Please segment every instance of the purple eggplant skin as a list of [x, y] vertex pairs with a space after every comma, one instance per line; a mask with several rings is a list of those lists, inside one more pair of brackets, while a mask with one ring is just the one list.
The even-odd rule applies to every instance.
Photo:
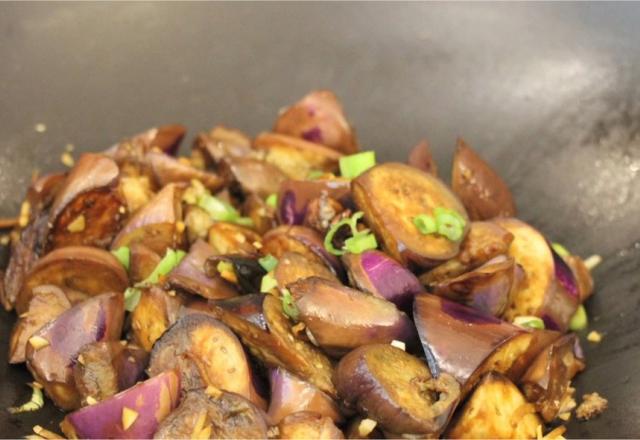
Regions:
[[276, 267], [274, 270], [274, 276], [278, 284], [278, 288], [287, 288], [288, 285], [301, 279], [313, 276], [335, 281], [339, 281], [333, 272], [323, 264], [305, 257], [305, 256], [295, 252], [285, 252], [279, 259]]
[[515, 291], [518, 287], [523, 276], [522, 271], [512, 258], [499, 255], [478, 268], [457, 277], [438, 283], [431, 287], [432, 293], [464, 304], [493, 316], [499, 317], [507, 308]]
[[268, 330], [266, 321], [263, 312], [263, 303], [265, 296], [262, 294], [249, 294], [234, 298], [212, 301], [215, 305], [220, 307], [241, 317], [247, 321], [257, 326], [266, 331]]
[[73, 373], [73, 367], [79, 352], [84, 345], [95, 342], [118, 340], [122, 331], [124, 316], [124, 302], [122, 293], [107, 293], [90, 298], [67, 310], [36, 332], [30, 341], [35, 337], [45, 341], [45, 345], [39, 347], [29, 343], [26, 352], [27, 366], [36, 380], [42, 384], [46, 392], [58, 407], [67, 410], [78, 408], [80, 404], [80, 396], [76, 388]]
[[259, 159], [247, 157], [237, 158], [228, 157], [219, 162], [219, 168], [222, 176], [229, 184], [229, 186], [239, 188], [245, 197], [254, 194], [264, 199], [270, 195], [279, 191], [280, 185], [288, 178], [279, 168], [274, 165]]
[[506, 375], [513, 381], [517, 381], [534, 358], [546, 347], [560, 336], [559, 332], [544, 330], [527, 330], [474, 309], [431, 294], [416, 295], [414, 302], [414, 320], [430, 369], [434, 376], [444, 373], [451, 374], [461, 384], [463, 397], [470, 390], [485, 372], [494, 370]]
[[579, 339], [575, 334], [567, 334], [557, 340], [538, 355], [521, 378], [520, 385], [528, 401], [535, 403], [536, 409], [546, 422], [550, 422], [557, 417], [566, 393], [569, 392], [571, 381], [575, 375], [583, 370], [586, 366], [584, 356]]
[[329, 179], [320, 179], [311, 181], [307, 180], [286, 180], [280, 186], [278, 194], [278, 203], [277, 216], [280, 223], [290, 225], [299, 225], [303, 224], [307, 212], [308, 206], [311, 201], [320, 197], [324, 192], [329, 197], [344, 206], [349, 207], [353, 206], [350, 194], [350, 183], [349, 179], [335, 178]]
[[[63, 432], [68, 438], [97, 439], [113, 438], [126, 439], [151, 439], [161, 422], [177, 407], [180, 395], [180, 376], [175, 370], [169, 370], [136, 385], [108, 399], [90, 406], [85, 407], [67, 415], [60, 425]], [[137, 416], [131, 425], [127, 427], [123, 426], [123, 412], [126, 408], [134, 412]]]
[[422, 140], [411, 149], [408, 158], [407, 163], [411, 166], [433, 175], [434, 177], [438, 177], [438, 168], [431, 151], [429, 144], [426, 140]]
[[346, 268], [348, 277], [353, 287], [394, 303], [399, 309], [406, 310], [411, 304], [415, 295], [424, 291], [420, 282], [413, 273], [393, 259], [380, 251], [374, 250], [369, 250], [359, 254], [348, 253], [342, 257], [342, 262]]
[[396, 340], [411, 344], [416, 338], [414, 326], [406, 314], [398, 310], [391, 302], [345, 286], [337, 282], [315, 277], [310, 277], [289, 285], [289, 289], [295, 299], [295, 303], [299, 311], [299, 320], [305, 323], [306, 327], [312, 334], [317, 344], [330, 354], [339, 355], [362, 345], [377, 343], [389, 343]]
[[194, 179], [199, 181], [208, 189], [213, 192], [219, 190], [225, 183], [222, 177], [215, 173], [198, 169], [164, 153], [156, 151], [151, 151], [145, 155], [145, 161], [149, 166], [159, 186], [162, 187], [169, 183], [176, 183], [181, 182], [187, 184]]
[[152, 128], [119, 142], [104, 151], [104, 154], [114, 159], [119, 163], [125, 160], [132, 158], [141, 160], [143, 156], [154, 148], [157, 148], [166, 154], [174, 156], [177, 152], [181, 142], [186, 133], [186, 128], [178, 124], [172, 124]]
[[303, 411], [310, 411], [330, 418], [336, 423], [341, 423], [343, 418], [335, 401], [312, 384], [301, 379], [281, 367], [271, 369], [269, 377], [271, 392], [271, 398], [267, 414], [272, 425], [276, 425], [284, 418], [291, 414]]
[[319, 440], [344, 439], [344, 435], [341, 430], [337, 428], [333, 421], [330, 417], [310, 411], [301, 411], [289, 415], [282, 419], [277, 426], [279, 433], [278, 439], [310, 439]]

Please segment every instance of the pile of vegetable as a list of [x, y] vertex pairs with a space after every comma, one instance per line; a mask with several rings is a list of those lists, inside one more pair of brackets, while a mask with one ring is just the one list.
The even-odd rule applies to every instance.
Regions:
[[454, 155], [451, 186], [442, 182], [426, 141], [413, 148], [406, 163], [376, 163], [374, 151], [359, 151], [358, 142], [337, 98], [329, 91], [315, 91], [280, 113], [273, 129], [251, 139], [239, 131], [221, 126], [196, 136], [189, 157], [175, 156], [186, 130], [181, 125], [159, 126], [120, 142], [102, 153], [82, 154], [69, 172], [49, 174], [35, 179], [28, 190], [18, 226], [12, 231], [11, 256], [0, 292], [3, 306], [19, 315], [10, 339], [10, 363], [25, 363], [34, 378], [34, 400], [13, 412], [36, 410], [43, 406], [42, 393], [67, 413], [60, 427], [70, 438], [439, 438], [535, 438], [552, 429], [550, 437], [560, 437], [575, 405], [571, 381], [586, 365], [576, 331], [587, 326], [583, 302], [592, 294], [593, 282], [584, 260], [550, 241], [532, 226], [516, 218], [515, 202], [505, 183], [473, 149], [460, 139]]

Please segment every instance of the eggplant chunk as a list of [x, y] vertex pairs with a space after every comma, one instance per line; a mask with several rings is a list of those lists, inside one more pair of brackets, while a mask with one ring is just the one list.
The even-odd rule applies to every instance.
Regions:
[[158, 185], [162, 187], [170, 183], [183, 183], [187, 184], [194, 179], [200, 181], [205, 187], [211, 191], [216, 191], [224, 185], [224, 181], [222, 177], [214, 173], [198, 169], [164, 153], [155, 151], [152, 151], [146, 154], [145, 159], [151, 170]]
[[26, 312], [35, 287], [46, 284], [81, 292], [89, 296], [111, 291], [122, 292], [128, 287], [129, 282], [127, 273], [117, 259], [110, 253], [99, 248], [79, 246], [71, 246], [54, 250], [38, 261], [33, 267], [25, 279], [24, 286], [17, 297], [16, 309], [19, 314]]
[[120, 341], [104, 341], [87, 344], [78, 352], [77, 361], [73, 367], [73, 372], [75, 384], [82, 398], [83, 406], [91, 399], [101, 401], [118, 393], [134, 385], [138, 380], [142, 378], [148, 357], [147, 353], [139, 347], [125, 345]]
[[182, 390], [191, 390], [210, 385], [228, 391], [238, 393], [260, 407], [266, 409], [266, 402], [258, 393], [253, 382], [253, 374], [247, 357], [240, 342], [232, 332], [222, 323], [209, 315], [201, 313], [192, 313], [182, 317], [155, 343], [151, 355], [149, 367], [149, 375], [156, 375], [168, 369], [176, 368], [181, 372]]
[[414, 217], [424, 214], [432, 215], [434, 208], [443, 208], [455, 211], [466, 221], [462, 238], [468, 233], [469, 223], [465, 209], [452, 192], [437, 178], [407, 165], [399, 163], [385, 163], [372, 168], [352, 181], [352, 194], [357, 207], [364, 212], [365, 221], [380, 238], [385, 249], [392, 257], [406, 266], [411, 263], [421, 267], [430, 267], [457, 255], [460, 248], [460, 241], [452, 241], [442, 236], [434, 234], [422, 235], [413, 223]]
[[264, 234], [278, 225], [275, 218], [276, 212], [275, 208], [267, 204], [265, 200], [254, 194], [249, 194], [243, 203], [242, 210], [243, 214], [250, 218], [253, 223], [253, 228], [260, 234]]
[[514, 218], [503, 218], [495, 220], [499, 225], [512, 233], [515, 237], [509, 248], [509, 254], [524, 270], [525, 278], [521, 288], [517, 291], [510, 306], [505, 313], [505, 318], [512, 321], [516, 316], [533, 315], [543, 319], [547, 328], [564, 331], [568, 328], [569, 321], [577, 309], [580, 301], [579, 287], [573, 273], [568, 265], [560, 256], [556, 254], [542, 234], [528, 224]]
[[571, 255], [565, 259], [567, 263], [572, 270], [578, 286], [580, 295], [580, 302], [582, 303], [592, 295], [594, 286], [594, 282], [590, 271], [586, 266], [582, 258], [576, 255]]
[[304, 217], [303, 224], [319, 232], [320, 234], [325, 235], [331, 227], [332, 221], [340, 217], [345, 210], [343, 206], [337, 201], [329, 197], [326, 193], [322, 193], [320, 197], [311, 200], [307, 206], [307, 209]]
[[174, 270], [169, 275], [167, 279], [168, 284], [173, 288], [179, 289], [189, 293], [199, 295], [208, 299], [221, 299], [233, 297], [238, 295], [238, 291], [232, 284], [225, 280], [217, 273], [211, 273], [209, 277], [205, 271], [205, 264], [208, 258], [215, 255], [215, 250], [208, 244], [202, 240], [198, 240], [192, 244], [188, 253]]
[[509, 379], [498, 373], [488, 373], [480, 382], [464, 405], [459, 411], [448, 430], [446, 437], [453, 439], [530, 439], [536, 438], [537, 427], [542, 424], [532, 404], [528, 403], [520, 391]]
[[162, 258], [162, 256], [153, 251], [142, 243], [134, 243], [129, 247], [130, 251], [130, 260], [129, 275], [132, 283], [137, 283], [146, 279], [155, 269]]
[[503, 179], [470, 147], [462, 139], [458, 139], [452, 167], [452, 189], [465, 206], [472, 220], [486, 220], [496, 217], [511, 217], [516, 215], [516, 209], [512, 194]]
[[420, 170], [433, 175], [433, 176], [438, 177], [438, 170], [437, 165], [433, 157], [429, 144], [426, 140], [422, 140], [412, 148], [409, 154], [407, 163], [412, 166]]
[[164, 255], [169, 247], [173, 249], [181, 247], [183, 239], [182, 233], [177, 226], [178, 222], [182, 221], [181, 191], [176, 184], [168, 184], [130, 218], [112, 244], [112, 249], [116, 249], [122, 246], [129, 246], [135, 243], [142, 243], [154, 252], [160, 255]]
[[574, 334], [568, 334], [560, 338], [539, 354], [522, 377], [520, 384], [527, 399], [535, 404], [537, 410], [546, 422], [550, 422], [557, 417], [567, 394], [572, 394], [570, 383], [574, 376], [585, 368], [585, 361], [579, 340]]
[[534, 358], [546, 347], [560, 336], [558, 332], [546, 330], [527, 330], [483, 313], [477, 310], [431, 294], [416, 295], [414, 302], [414, 319], [431, 372], [436, 376], [442, 373], [451, 374], [461, 385], [463, 398], [486, 372], [495, 371], [507, 375], [512, 381], [517, 381]]
[[80, 396], [76, 388], [73, 373], [73, 365], [81, 348], [88, 343], [117, 340], [121, 334], [124, 317], [123, 297], [121, 293], [110, 293], [93, 297], [67, 310], [36, 332], [29, 340], [26, 351], [27, 366], [36, 380], [42, 384], [46, 392], [58, 407], [67, 410], [80, 407]]
[[315, 277], [311, 277], [295, 282], [289, 286], [299, 312], [299, 320], [304, 323], [319, 346], [329, 353], [339, 355], [362, 345], [378, 343], [391, 343], [394, 339], [410, 344], [415, 338], [414, 326], [409, 318], [389, 301], [347, 287], [337, 282]]
[[148, 289], [144, 289], [141, 294], [139, 302], [131, 315], [131, 328], [133, 335], [133, 340], [146, 351], [150, 352], [156, 340], [160, 338], [167, 329], [177, 320], [179, 311], [183, 301], [181, 297], [177, 295], [171, 296], [165, 291], [155, 286], [153, 286]]
[[326, 265], [319, 263], [318, 261], [309, 259], [301, 254], [294, 252], [286, 252], [281, 255], [277, 265], [273, 272], [279, 288], [287, 288], [290, 284], [302, 279], [310, 277], [316, 277], [337, 282], [338, 280], [334, 273], [329, 270]]
[[119, 164], [131, 160], [142, 160], [145, 154], [155, 148], [169, 155], [175, 155], [183, 138], [186, 133], [186, 128], [178, 124], [172, 124], [152, 128], [143, 132], [121, 141], [109, 148], [103, 153], [115, 159]]
[[328, 197], [344, 206], [348, 207], [352, 206], [350, 186], [350, 180], [342, 178], [321, 178], [316, 180], [288, 180], [282, 183], [278, 195], [278, 209], [277, 211], [278, 219], [282, 224], [297, 225], [303, 224], [309, 208], [309, 204], [320, 197], [324, 194]]
[[53, 201], [50, 211], [49, 221], [52, 225], [49, 241], [50, 248], [85, 245], [107, 248], [120, 228], [122, 217], [121, 208], [124, 206], [117, 189], [118, 184], [119, 170], [115, 161], [101, 154], [83, 154], [65, 180]]
[[321, 144], [340, 152], [347, 154], [352, 154], [358, 151], [358, 144], [355, 133], [346, 119], [341, 103], [333, 92], [326, 90], [318, 90], [310, 93], [283, 111], [279, 116], [274, 126], [274, 132], [297, 137], [316, 143]]
[[26, 360], [25, 354], [28, 341], [30, 337], [44, 325], [57, 317], [72, 306], [63, 291], [59, 287], [48, 285], [43, 285], [33, 289], [34, 296], [30, 300], [26, 314], [21, 315], [14, 327], [10, 337], [9, 360], [10, 364], [20, 363]]
[[247, 157], [240, 158], [226, 158], [220, 162], [219, 166], [223, 178], [231, 185], [240, 189], [245, 196], [252, 194], [265, 198], [271, 194], [278, 192], [281, 183], [285, 181], [287, 177], [277, 166], [259, 159]]
[[264, 152], [264, 157], [265, 161], [276, 166], [290, 178], [302, 180], [306, 178], [311, 170], [320, 170], [330, 172], [336, 171], [338, 167], [338, 162], [342, 154], [336, 151], [321, 145], [290, 136], [279, 134], [265, 132], [260, 134], [255, 138], [253, 146], [256, 149]]
[[374, 344], [357, 348], [342, 358], [336, 369], [334, 379], [340, 396], [348, 406], [356, 408], [361, 414], [378, 422], [381, 428], [396, 435], [437, 435], [446, 425], [460, 397], [460, 386], [452, 376], [443, 373], [436, 379], [432, 377], [426, 365], [418, 359], [402, 350], [387, 344]]
[[[240, 317], [266, 331], [268, 330], [263, 311], [263, 302], [266, 296], [260, 293], [261, 294], [246, 294], [233, 298], [213, 301], [215, 305]], [[201, 310], [202, 311], [209, 312], [212, 308], [208, 305]]]
[[206, 159], [208, 165], [214, 165], [226, 158], [234, 158], [249, 157], [255, 154], [251, 147], [251, 139], [240, 131], [219, 125], [215, 127], [208, 133], [200, 133], [194, 141], [193, 148], [194, 151], [201, 151]]
[[263, 301], [263, 315], [267, 325], [268, 331], [264, 330], [259, 326], [248, 321], [243, 317], [216, 304], [212, 304], [210, 313], [228, 325], [240, 338], [253, 355], [269, 367], [282, 367], [313, 384], [333, 398], [337, 395], [331, 378], [333, 371], [332, 365], [328, 358], [316, 348], [309, 344], [296, 338], [291, 331], [291, 324], [284, 314], [280, 300], [274, 296], [266, 295]]
[[254, 256], [259, 254], [259, 250], [262, 246], [262, 238], [254, 231], [248, 228], [232, 223], [224, 222], [217, 222], [210, 227], [208, 234], [208, 240], [209, 244], [214, 250], [215, 254], [220, 255], [237, 254], [241, 255]]
[[187, 392], [177, 409], [170, 414], [160, 425], [154, 435], [154, 439], [179, 439], [183, 438], [204, 439], [266, 439], [268, 427], [262, 411], [249, 401], [237, 394], [211, 388], [204, 390], [195, 390]]
[[85, 407], [67, 415], [60, 425], [63, 432], [68, 438], [95, 439], [144, 439], [151, 438], [165, 418], [177, 407], [180, 395], [180, 385], [179, 376], [175, 371], [169, 370], [157, 376], [153, 377], [101, 402]]
[[278, 425], [279, 434], [278, 438], [283, 439], [310, 440], [319, 440], [344, 439], [344, 434], [335, 425], [331, 418], [311, 411], [303, 411], [291, 414], [282, 419]]
[[281, 368], [276, 368], [271, 370], [269, 377], [270, 381], [271, 397], [268, 412], [268, 416], [271, 424], [278, 424], [282, 419], [291, 414], [303, 411], [310, 411], [330, 418], [336, 423], [342, 422], [342, 416], [335, 402], [328, 396], [313, 385], [301, 379]]

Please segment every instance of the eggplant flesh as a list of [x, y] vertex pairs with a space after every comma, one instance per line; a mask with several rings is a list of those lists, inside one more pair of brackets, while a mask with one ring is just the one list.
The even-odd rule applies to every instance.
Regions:
[[335, 425], [331, 418], [320, 414], [308, 411], [303, 411], [291, 414], [281, 420], [278, 425], [279, 439], [315, 439], [320, 440], [343, 439], [344, 435]]

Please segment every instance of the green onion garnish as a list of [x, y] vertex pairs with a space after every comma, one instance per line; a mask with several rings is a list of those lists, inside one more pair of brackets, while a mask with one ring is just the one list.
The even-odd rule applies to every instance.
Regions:
[[421, 214], [413, 218], [413, 222], [416, 227], [422, 235], [427, 235], [436, 233], [438, 228], [437, 227], [436, 221], [432, 216], [425, 214]]
[[581, 304], [576, 311], [570, 320], [569, 329], [573, 331], [578, 331], [583, 330], [587, 327], [588, 323], [588, 318], [585, 307]]
[[340, 220], [340, 221], [331, 226], [325, 237], [324, 244], [326, 250], [332, 254], [338, 256], [345, 255], [346, 251], [335, 248], [333, 244], [333, 239], [338, 230], [342, 227], [346, 225], [351, 225], [351, 221], [348, 217], [347, 219]]
[[369, 233], [353, 236], [345, 241], [344, 248], [347, 252], [354, 254], [359, 254], [367, 250], [376, 249], [378, 244], [374, 235]]
[[341, 176], [347, 178], [353, 178], [357, 177], [372, 167], [376, 165], [375, 151], [366, 151], [363, 152], [347, 156], [340, 158], [339, 165]]
[[124, 306], [126, 311], [133, 312], [139, 302], [141, 297], [141, 293], [142, 293], [140, 289], [135, 287], [130, 287], [125, 290], [124, 295]]
[[413, 222], [417, 229], [424, 235], [436, 234], [445, 237], [451, 241], [458, 241], [462, 238], [466, 224], [465, 220], [457, 211], [441, 207], [434, 208], [434, 216], [430, 216], [426, 214], [421, 214], [413, 218]]
[[527, 328], [540, 329], [544, 329], [545, 327], [544, 321], [540, 318], [535, 316], [518, 316], [514, 319], [513, 323], [521, 327]]
[[551, 246], [556, 253], [563, 258], [569, 257], [571, 255], [567, 248], [562, 245], [562, 244], [555, 242], [554, 241]]
[[21, 405], [16, 407], [12, 407], [8, 408], [9, 413], [14, 414], [36, 411], [40, 409], [44, 406], [44, 399], [40, 384], [33, 382], [35, 383], [27, 383], [33, 390], [32, 395], [29, 401]]
[[203, 194], [198, 197], [198, 201], [197, 205], [208, 213], [213, 220], [218, 221], [222, 221], [234, 223], [245, 226], [252, 226], [253, 224], [252, 220], [248, 217], [242, 217], [238, 211], [229, 203], [209, 194]]
[[297, 320], [299, 315], [299, 311], [289, 290], [285, 289], [281, 289], [282, 301], [283, 311], [290, 319]]
[[273, 277], [272, 273], [268, 273], [262, 277], [261, 281], [260, 292], [263, 293], [268, 293], [277, 287], [277, 282], [275, 278]]
[[130, 267], [130, 248], [126, 246], [122, 246], [115, 250], [111, 251], [111, 252], [125, 269], [128, 271]]
[[[331, 226], [325, 237], [324, 244], [326, 250], [332, 254], [338, 256], [344, 255], [347, 252], [358, 254], [370, 249], [374, 249], [378, 246], [375, 236], [367, 229], [359, 231], [357, 227], [358, 220], [363, 217], [364, 213], [359, 211], [348, 218], [342, 220]], [[338, 230], [344, 226], [349, 226], [352, 236], [346, 240], [342, 249], [336, 249], [333, 243], [333, 239]]]
[[307, 180], [316, 180], [322, 177], [326, 174], [324, 171], [320, 170], [312, 170], [308, 172], [307, 176]]
[[265, 271], [269, 272], [273, 270], [276, 266], [278, 263], [278, 259], [273, 256], [274, 255], [268, 254], [267, 255], [258, 259], [258, 261], [261, 266]]
[[157, 265], [149, 276], [144, 280], [136, 285], [136, 287], [141, 287], [157, 283], [161, 277], [165, 276], [175, 268], [179, 264], [186, 254], [184, 251], [180, 250], [167, 249], [166, 254]]
[[272, 193], [265, 199], [265, 203], [269, 206], [273, 208], [276, 208], [278, 200], [278, 197], [276, 193]]

